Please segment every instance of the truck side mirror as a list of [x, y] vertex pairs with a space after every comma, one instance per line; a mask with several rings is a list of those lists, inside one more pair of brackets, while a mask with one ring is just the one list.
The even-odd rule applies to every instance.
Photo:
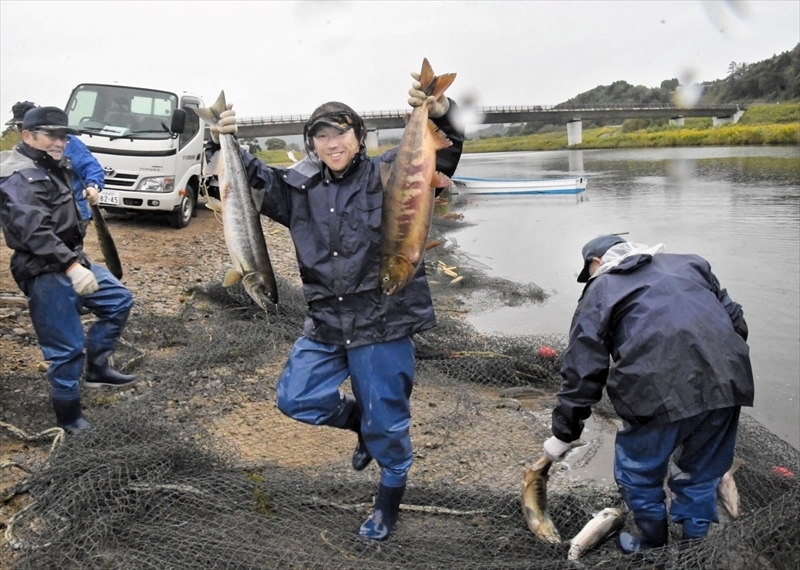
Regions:
[[170, 130], [173, 134], [181, 134], [185, 131], [186, 115], [186, 111], [182, 109], [176, 109], [172, 114]]

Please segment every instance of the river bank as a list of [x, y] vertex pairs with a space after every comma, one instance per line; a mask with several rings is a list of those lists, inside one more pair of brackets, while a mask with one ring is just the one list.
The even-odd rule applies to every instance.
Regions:
[[[800, 145], [800, 103], [788, 103], [779, 105], [757, 105], [748, 107], [738, 123], [714, 126], [711, 118], [686, 119], [684, 126], [671, 125], [665, 120], [630, 119], [619, 125], [610, 125], [582, 129], [582, 144], [568, 146], [566, 126], [545, 125], [535, 133], [466, 140], [464, 147], [464, 153], [488, 153], [495, 152], [628, 148], [646, 148], [727, 146]], [[525, 127], [519, 129], [524, 133]]]

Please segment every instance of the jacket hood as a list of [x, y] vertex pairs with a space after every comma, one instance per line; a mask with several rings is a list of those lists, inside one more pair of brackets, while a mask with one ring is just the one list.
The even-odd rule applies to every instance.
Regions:
[[628, 242], [622, 242], [610, 248], [604, 255], [601, 260], [601, 264], [595, 274], [589, 278], [589, 282], [605, 273], [611, 272], [616, 269], [620, 272], [632, 269], [642, 264], [650, 261], [654, 255], [665, 252], [665, 248], [664, 244], [658, 244], [654, 246], [650, 246]]

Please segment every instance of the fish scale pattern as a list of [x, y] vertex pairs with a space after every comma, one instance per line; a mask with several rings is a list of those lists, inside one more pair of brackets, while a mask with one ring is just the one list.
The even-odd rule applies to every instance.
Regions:
[[[166, 317], [136, 305], [115, 360], [119, 369], [142, 375], [144, 385], [121, 394], [101, 391], [86, 402], [96, 430], [61, 442], [16, 488], [23, 500], [5, 532], [14, 570], [219, 569], [571, 569], [577, 566], [566, 558], [570, 543], [548, 544], [537, 539], [527, 527], [520, 505], [521, 470], [539, 458], [559, 380], [560, 355], [567, 346], [564, 334], [509, 337], [478, 333], [457, 313], [472, 295], [505, 304], [542, 301], [544, 294], [535, 287], [482, 277], [479, 270], [457, 269], [468, 278], [455, 295], [447, 285], [433, 286], [440, 325], [417, 337], [417, 378], [412, 398], [414, 461], [398, 524], [388, 542], [373, 543], [356, 536], [378, 489], [379, 471], [374, 463], [361, 473], [349, 468], [354, 434], [330, 428], [305, 426], [281, 416], [275, 409], [275, 384], [292, 343], [301, 333], [306, 304], [298, 287], [278, 278], [280, 304], [263, 312], [240, 287], [223, 289], [218, 282], [199, 284], [179, 315]], [[667, 568], [794, 569], [798, 559], [800, 454], [750, 417], [743, 416], [736, 452], [745, 462], [735, 475], [741, 500], [741, 518], [714, 525], [707, 540], [682, 550], [677, 545], [680, 529], [672, 527], [670, 544], [644, 558], [623, 557], [609, 540], [584, 553], [579, 562], [586, 568], [621, 569]], [[574, 537], [595, 513], [606, 507], [625, 508], [615, 487], [574, 478], [557, 463], [551, 470], [547, 491], [549, 512], [562, 537]], [[50, 414], [45, 397], [32, 401], [15, 400], [12, 383], [41, 379], [0, 377], [9, 408], [28, 410], [31, 424]], [[428, 264], [462, 265], [444, 250], [428, 256]], [[613, 409], [604, 401], [595, 414], [613, 421]], [[629, 515], [624, 529], [634, 530]]]

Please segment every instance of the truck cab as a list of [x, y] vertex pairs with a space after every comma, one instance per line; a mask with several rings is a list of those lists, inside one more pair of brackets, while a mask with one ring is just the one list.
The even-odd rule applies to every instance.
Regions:
[[66, 106], [70, 127], [80, 132], [79, 136], [102, 166], [105, 174], [104, 188], [100, 195], [100, 206], [111, 212], [141, 213], [146, 212], [163, 212], [175, 228], [187, 227], [195, 213], [200, 185], [204, 133], [194, 109], [204, 106], [201, 97], [190, 93], [110, 84], [84, 83], [74, 88]]

